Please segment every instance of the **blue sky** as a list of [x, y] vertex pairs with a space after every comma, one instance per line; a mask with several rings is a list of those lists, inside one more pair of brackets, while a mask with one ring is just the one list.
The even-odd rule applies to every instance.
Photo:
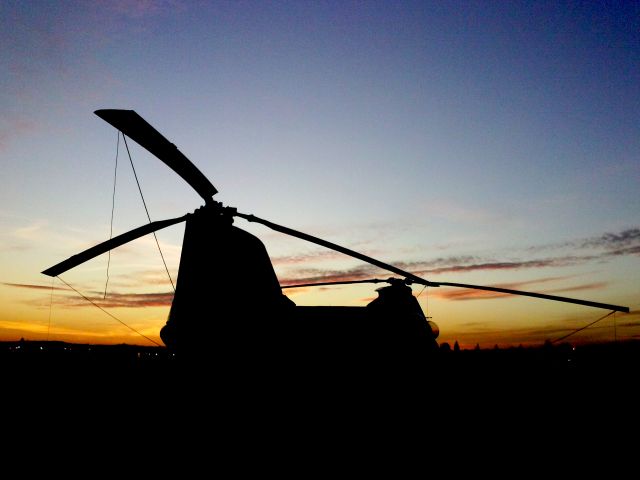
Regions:
[[[124, 0], [108, 2], [2, 2], [0, 9], [0, 63], [0, 158], [3, 174], [0, 204], [0, 335], [107, 341], [129, 335], [93, 307], [82, 306], [65, 290], [55, 290], [39, 271], [109, 236], [117, 132], [91, 112], [99, 108], [133, 108], [186, 154], [221, 192], [215, 198], [242, 211], [333, 241], [437, 280], [521, 288], [638, 307], [640, 228], [640, 2], [193, 2]], [[419, 300], [441, 329], [444, 340], [476, 344], [539, 342], [597, 319], [604, 311], [523, 298], [453, 300], [449, 291], [430, 289]], [[146, 305], [139, 294], [166, 294], [171, 290], [151, 239], [145, 238], [113, 254], [111, 277], [114, 295], [129, 295], [130, 307], [113, 306], [118, 315], [154, 337], [166, 319], [168, 304]], [[237, 221], [265, 241], [281, 281], [346, 273], [388, 275], [305, 243]], [[199, 197], [169, 169], [136, 146], [131, 151], [153, 220], [178, 216], [201, 205]], [[125, 154], [121, 148], [113, 232], [120, 233], [147, 221]], [[290, 297], [299, 304], [363, 304], [376, 293], [366, 286], [296, 292]], [[106, 259], [100, 258], [67, 274], [68, 281], [86, 293], [104, 289]], [[182, 229], [174, 226], [158, 235], [175, 277], [179, 259]], [[610, 338], [612, 327], [606, 325], [580, 336]], [[640, 333], [632, 326], [615, 333], [631, 338]], [[638, 322], [632, 313], [619, 322]]]

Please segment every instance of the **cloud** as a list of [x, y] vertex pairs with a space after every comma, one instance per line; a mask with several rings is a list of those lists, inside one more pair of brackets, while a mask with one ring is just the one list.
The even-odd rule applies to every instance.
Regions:
[[608, 282], [594, 282], [594, 283], [578, 285], [576, 286], [562, 288], [550, 290], [545, 293], [553, 294], [558, 293], [578, 291], [591, 290], [596, 290], [605, 288], [608, 284]]
[[41, 237], [43, 229], [47, 226], [48, 222], [41, 220], [37, 220], [27, 226], [23, 227], [17, 228], [12, 232], [13, 236], [23, 239], [31, 240], [36, 239]]
[[640, 322], [636, 322], [638, 321], [634, 322], [628, 322], [618, 323], [617, 326], [619, 328], [627, 328], [640, 327]]
[[183, 11], [186, 7], [185, 3], [174, 0], [110, 0], [108, 1], [101, 1], [97, 4], [106, 10], [121, 16], [128, 17], [134, 19], [139, 19], [149, 17], [156, 17], [162, 15]]
[[174, 296], [174, 292], [156, 292], [154, 293], [136, 293], [132, 294], [114, 293], [108, 293], [106, 299], [99, 295], [91, 299], [97, 303], [102, 307], [119, 308], [135, 308], [158, 307], [170, 307]]
[[[103, 308], [130, 308], [163, 307], [170, 306], [173, 301], [174, 292], [128, 293], [108, 292], [106, 298], [104, 298], [104, 292], [92, 291], [86, 293], [79, 289], [83, 295]], [[91, 304], [72, 290], [66, 287], [53, 287], [54, 291], [63, 291], [68, 295], [62, 296], [56, 296], [54, 302], [56, 306], [77, 307], [85, 307]], [[9, 287], [32, 290], [38, 290], [50, 292], [53, 288], [50, 286], [32, 284], [10, 283], [2, 282], [1, 284]], [[31, 299], [24, 302], [33, 306], [49, 306], [51, 299], [42, 297], [38, 299]]]
[[35, 130], [36, 130], [36, 123], [33, 121], [24, 117], [16, 117], [0, 127], [0, 151], [5, 150], [9, 145], [11, 143], [17, 140], [21, 137]]
[[[454, 256], [445, 258], [441, 257], [433, 260], [422, 262], [395, 262], [393, 265], [401, 269], [417, 275], [422, 275], [431, 273], [454, 272], [482, 270], [518, 269], [545, 266], [558, 266], [549, 261], [507, 262], [479, 263], [468, 265], [460, 265], [459, 263], [478, 260], [478, 257], [468, 256]], [[393, 275], [375, 266], [365, 264], [358, 267], [345, 270], [301, 269], [294, 274], [280, 279], [283, 285], [289, 284], [340, 281], [364, 280], [377, 277], [386, 278]]]
[[[440, 257], [425, 261], [405, 262], [395, 262], [394, 265], [403, 270], [436, 281], [431, 275], [450, 273], [467, 273], [479, 271], [511, 271], [566, 267], [584, 264], [595, 261], [601, 261], [620, 256], [640, 255], [640, 228], [629, 228], [616, 233], [606, 233], [598, 236], [561, 244], [565, 247], [570, 245], [576, 249], [589, 249], [593, 251], [582, 254], [562, 255], [533, 259], [515, 259], [503, 260], [467, 255]], [[316, 268], [312, 269], [297, 269], [280, 276], [281, 284], [286, 285], [363, 280], [378, 278], [384, 279], [393, 275], [374, 266], [363, 264], [355, 268], [341, 270]], [[511, 294], [468, 289], [449, 289], [443, 287], [433, 291], [434, 295], [449, 300], [467, 300], [512, 297]], [[525, 282], [497, 285], [499, 287], [517, 290], [526, 290], [527, 286], [566, 280], [575, 277], [571, 275], [546, 277]], [[603, 289], [607, 283], [599, 282], [569, 286], [540, 292], [549, 294]], [[305, 258], [322, 259], [322, 255], [313, 254], [308, 257], [302, 256], [292, 258], [291, 264], [303, 263]], [[299, 291], [288, 292], [291, 296]], [[531, 288], [532, 291], [539, 291], [539, 288]], [[601, 248], [600, 252], [593, 250]]]
[[631, 254], [637, 254], [640, 247], [640, 227], [631, 227], [623, 230], [617, 233], [604, 233], [597, 236], [580, 239], [576, 239], [564, 242], [544, 245], [528, 247], [527, 251], [538, 251], [563, 248], [578, 249], [598, 249], [605, 250], [601, 255], [613, 254], [613, 252], [628, 252]]
[[430, 203], [425, 212], [431, 217], [438, 218], [443, 218], [449, 221], [455, 221], [464, 224], [494, 224], [500, 222], [504, 222], [505, 218], [501, 216], [494, 211], [477, 208], [472, 208], [455, 204], [435, 201]]
[[446, 266], [435, 268], [429, 268], [428, 264], [424, 265], [420, 269], [421, 264], [415, 264], [412, 270], [418, 274], [436, 274], [454, 272], [467, 272], [483, 270], [516, 270], [533, 268], [560, 267], [574, 265], [592, 258], [593, 257], [584, 257], [566, 256], [564, 257], [552, 258], [532, 260], [484, 262], [469, 264], [453, 264]]
[[329, 270], [311, 269], [299, 270], [296, 275], [279, 279], [282, 285], [329, 282], [361, 280], [373, 278], [373, 273], [380, 270], [366, 265], [345, 270]]
[[276, 257], [272, 257], [271, 260], [274, 265], [292, 265], [310, 262], [318, 260], [331, 260], [344, 257], [344, 255], [338, 252], [330, 250], [320, 251], [304, 254]]
[[[447, 273], [465, 273], [475, 271], [498, 270], [515, 270], [550, 267], [561, 267], [570, 266], [586, 262], [594, 259], [603, 258], [599, 256], [588, 255], [590, 256], [567, 256], [530, 260], [497, 261], [488, 259], [484, 260], [476, 256], [460, 256], [445, 258], [439, 258], [434, 260], [414, 262], [396, 262], [392, 264], [401, 269], [419, 276], [423, 275]], [[371, 267], [368, 274], [370, 275], [381, 270], [376, 267]]]
[[[139, 289], [145, 287], [152, 286], [169, 286], [171, 283], [165, 269], [161, 264], [158, 268], [151, 270], [142, 270], [129, 273], [120, 273], [115, 276], [110, 277], [109, 282], [109, 288], [122, 288], [126, 289], [135, 288]], [[175, 282], [177, 277], [177, 271], [171, 271], [170, 269], [172, 281]]]
[[598, 252], [553, 256], [536, 259], [517, 259], [505, 261], [475, 256], [440, 257], [432, 260], [415, 262], [398, 262], [394, 265], [418, 275], [479, 271], [484, 270], [515, 270], [537, 268], [573, 266], [599, 260], [605, 260], [612, 257], [631, 255], [640, 255], [640, 228], [635, 227], [623, 230], [617, 233], [605, 233], [598, 236], [561, 243], [532, 247], [526, 250], [529, 252], [561, 248], [571, 248], [577, 250], [602, 250]]
[[[297, 284], [350, 281], [359, 280], [366, 280], [375, 278], [376, 270], [372, 267], [365, 266], [345, 271], [337, 271], [307, 270], [304, 276], [289, 277], [281, 279], [281, 285], [293, 285]], [[513, 297], [511, 294], [466, 288], [453, 288], [439, 287], [431, 290], [433, 296], [447, 300], [468, 300]], [[497, 284], [487, 286], [516, 290], [526, 290], [529, 286], [568, 280], [576, 277], [573, 275], [545, 277], [527, 281]], [[554, 294], [558, 293], [601, 289], [606, 287], [607, 283], [603, 282], [595, 282], [586, 284], [547, 290], [538, 293]], [[293, 295], [302, 291], [305, 287], [298, 289], [286, 290], [288, 295]], [[381, 279], [385, 279], [385, 275], [377, 275]]]
[[603, 255], [603, 257], [606, 256], [613, 256], [636, 255], [640, 255], [640, 246], [631, 246], [633, 247], [619, 248], [621, 249], [612, 250]]
[[[453, 301], [462, 300], [490, 299], [510, 297], [515, 296], [512, 294], [464, 288], [443, 288], [441, 287], [431, 291], [431, 295], [440, 298]], [[554, 289], [538, 292], [551, 295], [566, 292], [601, 289], [607, 286], [607, 282], [597, 282]], [[516, 290], [523, 290], [529, 285], [533, 285], [562, 279], [562, 277], [548, 277], [550, 278], [513, 283], [489, 285], [492, 287]]]
[[640, 228], [630, 228], [617, 233], [605, 233], [601, 236], [589, 238], [579, 242], [579, 248], [595, 248], [618, 249], [619, 247], [633, 245], [640, 247]]
[[[413, 274], [435, 280], [429, 276], [450, 273], [466, 273], [478, 271], [501, 271], [534, 270], [545, 268], [572, 266], [619, 256], [640, 254], [640, 245], [631, 245], [639, 239], [640, 229], [627, 229], [615, 234], [606, 233], [600, 236], [574, 242], [578, 245], [609, 245], [617, 248], [581, 255], [571, 255], [551, 256], [535, 259], [515, 259], [503, 260], [472, 255], [441, 256], [426, 261], [404, 262], [395, 262], [394, 265]], [[385, 279], [391, 276], [398, 276], [374, 266], [363, 263], [356, 267], [347, 269], [327, 268], [297, 268], [305, 263], [315, 261], [319, 266], [324, 261], [343, 257], [337, 252], [328, 250], [271, 258], [274, 265], [283, 267], [292, 266], [291, 270], [278, 273], [281, 285], [288, 285], [337, 281], [350, 281], [377, 278]], [[110, 286], [117, 289], [155, 285], [161, 288], [170, 284], [164, 272], [159, 269], [157, 271], [145, 270], [112, 278]], [[450, 293], [447, 299], [496, 298], [507, 295], [496, 293], [478, 292], [474, 294]], [[43, 225], [41, 221], [20, 229], [23, 236], [36, 235]], [[131, 299], [122, 299], [122, 304], [144, 305], [145, 301]], [[585, 290], [587, 286], [571, 287], [563, 291]], [[552, 280], [546, 279], [537, 279], [534, 284]], [[293, 291], [289, 290], [287, 295], [295, 295], [299, 290]], [[570, 278], [566, 277], [552, 277], [557, 280]], [[175, 281], [175, 270], [172, 274]]]
[[[418, 276], [425, 276], [444, 273], [466, 273], [476, 271], [516, 270], [570, 266], [583, 263], [595, 259], [603, 258], [603, 256], [586, 255], [584, 256], [566, 256], [534, 260], [510, 261], [490, 261], [465, 264], [465, 261], [481, 260], [476, 257], [467, 256], [443, 258], [422, 262], [397, 262], [392, 265]], [[331, 270], [313, 269], [299, 270], [296, 274], [280, 279], [283, 285], [302, 283], [309, 283], [335, 281], [347, 281], [368, 279], [378, 277], [384, 278], [389, 277], [390, 273], [382, 273], [379, 267], [364, 265], [347, 270]], [[558, 279], [569, 277], [552, 277]], [[604, 256], [613, 255], [610, 253]]]
[[0, 282], [1, 285], [18, 288], [26, 289], [41, 290], [45, 290], [49, 291], [54, 290], [61, 290], [70, 291], [70, 289], [63, 287], [55, 287], [42, 285], [26, 284], [12, 283]]
[[[106, 308], [135, 308], [158, 307], [170, 307], [174, 296], [173, 292], [132, 293], [126, 293], [108, 292], [105, 299], [104, 292], [93, 291], [88, 294], [83, 292], [84, 296], [101, 307]], [[56, 298], [55, 302], [56, 306], [77, 307], [85, 307], [91, 304], [85, 299], [75, 293], [62, 299]]]
[[640, 245], [605, 251], [597, 254], [581, 255], [567, 255], [528, 260], [521, 260], [499, 261], [488, 259], [484, 260], [476, 256], [467, 256], [440, 258], [434, 260], [414, 262], [396, 262], [392, 265], [416, 275], [423, 275], [447, 273], [464, 273], [476, 271], [490, 271], [531, 269], [555, 267], [564, 267], [578, 265], [598, 260], [603, 260], [615, 256], [640, 255]]
[[64, 233], [57, 231], [52, 231], [48, 220], [19, 217], [7, 217], [6, 227], [0, 233], [0, 250], [5, 251], [25, 251], [36, 248], [42, 249], [43, 245], [49, 248], [54, 245], [57, 249], [63, 246], [68, 246], [69, 250], [77, 252], [92, 246], [87, 242], [81, 240], [87, 236], [85, 231], [74, 229], [69, 229]]

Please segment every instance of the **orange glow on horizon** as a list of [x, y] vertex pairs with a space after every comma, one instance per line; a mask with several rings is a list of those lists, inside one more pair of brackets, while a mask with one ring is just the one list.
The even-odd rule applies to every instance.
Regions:
[[[477, 343], [484, 349], [497, 344], [502, 347], [522, 345], [541, 345], [546, 340], [552, 340], [592, 322], [602, 314], [599, 310], [520, 298], [483, 298], [482, 302], [467, 301], [461, 302], [449, 300], [445, 290], [436, 289], [414, 290], [425, 314], [438, 324], [441, 330], [440, 343], [446, 342], [452, 345], [457, 340], [463, 349], [474, 348]], [[4, 310], [0, 317], [0, 341], [14, 341], [23, 338], [31, 340], [57, 340], [81, 343], [150, 345], [149, 341], [130, 330], [80, 298], [72, 298], [76, 294], [62, 288], [55, 289], [52, 304], [50, 287], [1, 284], [0, 298], [3, 302]], [[106, 302], [106, 309], [132, 327], [161, 344], [159, 333], [168, 316], [170, 299], [157, 303], [153, 294], [142, 294], [140, 308], [133, 308], [116, 295], [111, 304]], [[366, 284], [344, 288], [330, 287], [323, 289], [304, 288], [284, 291], [299, 305], [341, 305], [364, 306], [375, 297], [375, 285]], [[637, 321], [639, 314], [636, 309], [629, 314], [616, 314], [614, 326], [612, 317], [568, 339], [573, 343], [584, 343], [604, 341], [640, 338], [640, 325]], [[145, 295], [151, 295], [153, 301], [144, 304]]]

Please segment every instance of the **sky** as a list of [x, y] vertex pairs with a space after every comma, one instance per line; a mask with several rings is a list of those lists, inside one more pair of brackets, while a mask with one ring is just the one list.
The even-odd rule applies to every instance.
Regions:
[[[116, 130], [92, 113], [101, 108], [134, 109], [191, 159], [219, 191], [216, 201], [378, 258], [430, 280], [496, 286], [578, 298], [631, 307], [631, 314], [614, 314], [569, 338], [576, 343], [640, 338], [640, 2], [344, 1], [7, 1], [0, 2], [0, 310], [0, 340], [44, 339], [91, 343], [161, 343], [158, 332], [167, 319], [173, 292], [152, 235], [146, 236], [52, 279], [39, 272], [93, 245], [148, 222], [129, 159]], [[474, 290], [412, 286], [426, 314], [440, 326], [440, 342], [459, 342], [462, 348], [541, 344], [561, 337], [609, 313], [604, 310], [519, 296], [486, 294]], [[388, 278], [390, 274], [345, 256], [238, 219], [235, 224], [259, 237], [266, 245], [281, 284], [332, 279]], [[204, 202], [180, 177], [131, 140], [131, 156], [152, 221], [179, 216], [198, 208]], [[377, 296], [375, 284], [288, 290], [287, 295], [298, 305], [364, 305]], [[176, 281], [184, 224], [157, 233], [171, 278]], [[243, 287], [248, 301], [258, 286], [249, 278]]]

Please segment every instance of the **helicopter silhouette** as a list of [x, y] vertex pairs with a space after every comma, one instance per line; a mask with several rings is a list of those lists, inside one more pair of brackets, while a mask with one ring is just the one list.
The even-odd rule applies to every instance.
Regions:
[[[293, 368], [306, 371], [357, 372], [425, 365], [437, 350], [438, 326], [426, 317], [409, 286], [415, 284], [431, 287], [448, 286], [526, 296], [629, 313], [628, 307], [538, 293], [496, 287], [447, 282], [432, 282], [394, 266], [326, 240], [239, 211], [212, 199], [219, 192], [199, 169], [168, 140], [133, 110], [103, 109], [94, 113], [154, 155], [178, 174], [201, 196], [205, 203], [193, 212], [179, 217], [149, 223], [94, 246], [43, 271], [45, 275], [55, 277], [95, 257], [145, 235], [181, 222], [186, 223], [175, 291], [168, 319], [160, 334], [165, 345], [181, 359], [189, 364], [212, 363], [235, 370], [240, 366], [264, 372]], [[264, 244], [257, 237], [233, 224], [236, 217], [263, 225], [271, 229], [345, 254], [395, 274], [400, 278], [362, 280], [281, 286]], [[378, 297], [363, 307], [331, 306], [298, 306], [281, 291], [286, 288], [359, 283], [388, 283], [377, 290]], [[256, 286], [249, 301], [239, 286], [249, 279]]]

